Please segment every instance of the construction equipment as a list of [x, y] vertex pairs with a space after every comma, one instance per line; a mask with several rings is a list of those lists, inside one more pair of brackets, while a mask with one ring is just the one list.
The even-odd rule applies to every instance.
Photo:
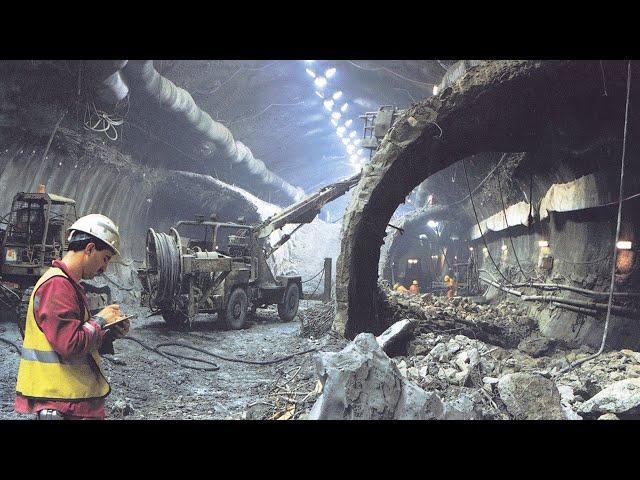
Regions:
[[368, 149], [370, 154], [369, 157], [370, 159], [379, 146], [382, 140], [395, 123], [401, 114], [406, 110], [400, 109], [392, 105], [382, 105], [377, 112], [367, 112], [359, 117], [364, 120], [363, 136], [360, 147]]
[[[219, 222], [214, 216], [208, 221], [200, 214], [193, 221], [181, 220], [171, 229], [169, 234], [159, 233], [150, 228], [147, 234], [145, 265], [137, 271], [143, 285], [142, 304], [161, 315], [171, 327], [189, 330], [197, 313], [217, 313], [219, 319], [224, 319], [230, 329], [240, 329], [245, 325], [249, 312], [254, 313], [256, 309], [276, 304], [281, 321], [290, 322], [297, 314], [299, 300], [303, 298], [301, 276], [274, 276], [266, 260], [301, 227], [313, 221], [324, 205], [343, 195], [359, 181], [360, 173], [348, 179], [329, 185], [257, 225], [246, 225], [242, 218], [237, 222]], [[289, 224], [299, 224], [292, 232], [284, 235], [273, 246], [268, 243], [271, 233]]]
[[[76, 204], [75, 200], [51, 193], [45, 193], [43, 188], [37, 193], [17, 193], [12, 202], [11, 211], [5, 217], [6, 227], [0, 245], [0, 305], [4, 311], [16, 316], [21, 330], [24, 326], [28, 302], [33, 287], [42, 274], [47, 271], [53, 259], [60, 259], [67, 248], [66, 229], [77, 219]], [[92, 313], [97, 312], [111, 301], [110, 287], [98, 287], [86, 282], [81, 282], [86, 291]]]

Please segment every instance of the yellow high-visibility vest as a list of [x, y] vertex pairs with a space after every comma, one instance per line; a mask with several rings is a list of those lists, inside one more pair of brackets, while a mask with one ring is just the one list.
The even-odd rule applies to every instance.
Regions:
[[[47, 280], [56, 276], [69, 277], [59, 268], [51, 267], [37, 282], [29, 301], [22, 352], [17, 379], [16, 392], [24, 397], [45, 400], [85, 400], [106, 397], [110, 392], [110, 387], [101, 369], [101, 360], [97, 350], [74, 358], [61, 358], [52, 347], [36, 322], [33, 310], [34, 297], [39, 287]], [[84, 306], [84, 322], [88, 322], [90, 315]]]

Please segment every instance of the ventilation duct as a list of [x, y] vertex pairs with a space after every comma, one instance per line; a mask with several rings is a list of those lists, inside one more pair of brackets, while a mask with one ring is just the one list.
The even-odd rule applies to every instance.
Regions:
[[230, 162], [241, 167], [248, 173], [256, 177], [264, 184], [264, 188], [270, 190], [277, 189], [283, 191], [291, 200], [298, 201], [304, 197], [304, 192], [301, 188], [293, 186], [267, 169], [263, 161], [255, 158], [249, 148], [240, 142], [235, 141], [230, 131], [223, 125], [213, 120], [208, 113], [198, 107], [189, 93], [161, 75], [156, 71], [151, 60], [143, 61], [132, 61], [128, 62], [123, 71], [128, 82], [135, 89], [141, 91], [157, 103], [164, 109], [181, 118], [201, 137], [203, 146], [202, 151], [208, 152], [208, 156], [215, 156], [217, 160]]
[[111, 60], [107, 61], [91, 61], [89, 69], [90, 74], [95, 84], [95, 91], [99, 98], [106, 103], [113, 104], [125, 98], [129, 92], [129, 88], [123, 78], [121, 70], [126, 66], [128, 60]]

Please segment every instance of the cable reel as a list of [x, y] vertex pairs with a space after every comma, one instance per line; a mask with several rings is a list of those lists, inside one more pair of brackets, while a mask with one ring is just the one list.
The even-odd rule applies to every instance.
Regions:
[[150, 299], [150, 304], [156, 307], [175, 305], [181, 290], [182, 276], [181, 269], [181, 257], [182, 247], [180, 236], [175, 228], [170, 228], [170, 234], [157, 233], [150, 227], [147, 232], [146, 249], [146, 260]]

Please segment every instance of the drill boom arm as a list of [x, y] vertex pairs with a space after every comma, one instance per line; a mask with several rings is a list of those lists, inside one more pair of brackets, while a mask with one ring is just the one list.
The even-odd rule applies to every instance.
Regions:
[[285, 224], [302, 224], [311, 223], [319, 213], [323, 206], [335, 199], [343, 195], [357, 183], [360, 179], [361, 174], [360, 173], [348, 179], [325, 186], [321, 190], [298, 202], [288, 207], [281, 212], [265, 220], [258, 228], [258, 238], [267, 238], [273, 231], [283, 227]]

